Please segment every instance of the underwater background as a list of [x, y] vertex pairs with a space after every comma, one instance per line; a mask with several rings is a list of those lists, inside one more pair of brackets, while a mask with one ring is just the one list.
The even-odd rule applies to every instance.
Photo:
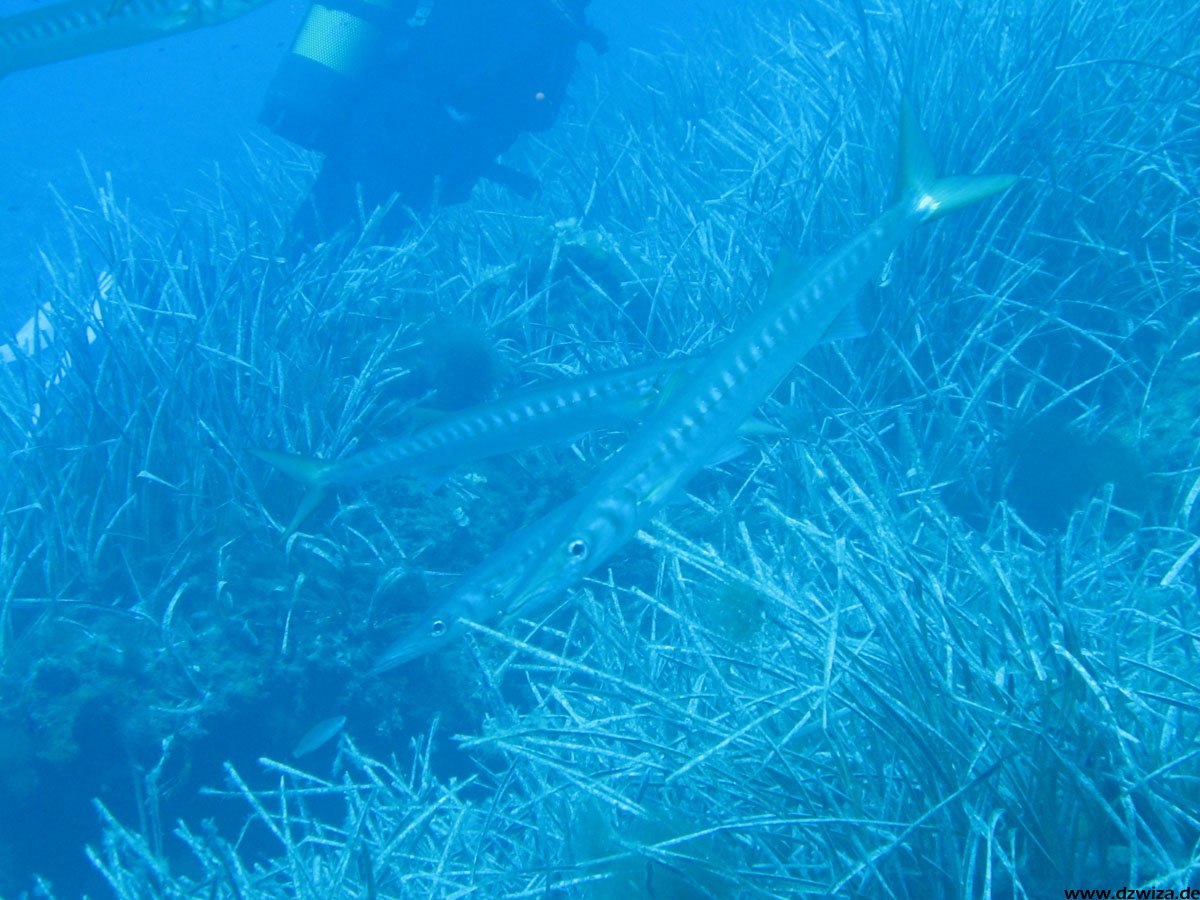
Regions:
[[[314, 159], [256, 124], [264, 93], [307, 5], [279, 0], [232, 22], [135, 48], [11, 74], [0, 80], [1, 344], [47, 302], [55, 339], [0, 372], [3, 515], [0, 534], [0, 896], [117, 897], [1046, 897], [1070, 888], [1200, 887], [1200, 510], [1200, 20], [1188, 3], [641, 2], [594, 0], [589, 15], [611, 44], [605, 56], [581, 49], [567, 104], [552, 129], [521, 138], [506, 159], [541, 181], [532, 199], [484, 182], [464, 204], [436, 207], [398, 242], [358, 239], [285, 254], [286, 228], [314, 175]], [[1021, 180], [1001, 199], [921, 230], [866, 290], [867, 335], [816, 349], [759, 412], [776, 429], [711, 471], [559, 609], [379, 675], [370, 666], [401, 628], [518, 527], [576, 492], [625, 437], [608, 431], [475, 464], [437, 485], [400, 477], [338, 492], [290, 539], [282, 533], [303, 492], [246, 451], [265, 447], [329, 459], [407, 433], [420, 404], [460, 407], [522, 388], [709, 348], [759, 303], [780, 250], [818, 259], [864, 227], [892, 198], [900, 97], [913, 99], [942, 172], [1015, 172]]]

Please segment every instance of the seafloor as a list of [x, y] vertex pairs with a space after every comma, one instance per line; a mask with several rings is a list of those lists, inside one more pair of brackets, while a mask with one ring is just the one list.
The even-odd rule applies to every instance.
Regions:
[[[369, 222], [358, 240], [289, 258], [283, 229], [305, 185], [293, 159], [259, 159], [260, 183], [226, 185], [222, 197], [172, 228], [150, 227], [106, 187], [90, 209], [63, 212], [75, 251], [47, 259], [56, 342], [3, 370], [4, 509], [0, 537], [0, 894], [78, 895], [89, 860], [118, 898], [545, 897], [1052, 897], [1067, 887], [1178, 886], [1200, 882], [1200, 458], [1197, 447], [1200, 400], [1200, 17], [1185, 3], [881, 3], [757, 3], [696, 44], [576, 86], [577, 108], [519, 155], [545, 186], [534, 202], [482, 187], [466, 205], [434, 211], [397, 246], [377, 246]], [[943, 170], [1019, 173], [1006, 197], [926, 229], [902, 248], [868, 289], [869, 335], [816, 350], [761, 410], [782, 431], [689, 485], [689, 493], [562, 607], [381, 676], [368, 671], [404, 622], [520, 525], [569, 495], [623, 439], [610, 433], [481, 463], [439, 487], [400, 478], [340, 492], [287, 541], [281, 534], [301, 491], [246, 452], [260, 446], [330, 458], [404, 432], [415, 404], [461, 405], [522, 385], [709, 347], [758, 303], [779, 250], [817, 257], [850, 236], [889, 202], [900, 95], [913, 97]], [[294, 761], [290, 751], [316, 722], [346, 716], [338, 739]]]

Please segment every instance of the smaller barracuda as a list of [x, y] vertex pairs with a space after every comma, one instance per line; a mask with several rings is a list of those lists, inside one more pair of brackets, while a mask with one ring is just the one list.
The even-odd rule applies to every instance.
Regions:
[[177, 33], [228, 21], [264, 5], [272, 0], [68, 0], [46, 5], [27, 12], [0, 18], [0, 77], [16, 71], [151, 41]]
[[385, 653], [376, 668], [389, 668], [446, 645], [469, 629], [467, 624], [533, 612], [567, 591], [611, 557], [718, 451], [806, 353], [828, 335], [860, 289], [907, 236], [920, 225], [1006, 190], [1016, 180], [1010, 176], [970, 176], [936, 177], [929, 149], [913, 115], [906, 105], [901, 110], [900, 163], [896, 201], [860, 234], [812, 267], [801, 269], [784, 256], [777, 262], [765, 302], [649, 417], [611, 462], [603, 466], [582, 493], [519, 532], [490, 560], [478, 567]]
[[320, 502], [330, 488], [401, 475], [419, 476], [446, 471], [470, 462], [539, 445], [568, 440], [586, 432], [625, 426], [659, 402], [661, 395], [676, 380], [699, 365], [694, 358], [676, 358], [539, 387], [443, 417], [406, 438], [384, 443], [338, 460], [321, 460], [264, 450], [249, 451], [307, 486], [309, 490], [285, 532], [289, 537]]

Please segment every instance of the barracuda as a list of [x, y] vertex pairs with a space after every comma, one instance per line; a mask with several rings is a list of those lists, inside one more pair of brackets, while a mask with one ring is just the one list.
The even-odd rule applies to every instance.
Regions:
[[896, 201], [862, 232], [825, 259], [803, 271], [783, 255], [777, 263], [763, 307], [740, 326], [636, 432], [628, 443], [579, 495], [516, 534], [497, 554], [498, 563], [485, 561], [385, 653], [388, 668], [444, 646], [467, 630], [466, 622], [529, 613], [562, 594], [611, 557], [718, 451], [809, 350], [820, 342], [868, 279], [916, 227], [1008, 189], [1016, 179], [1011, 176], [956, 176], [937, 179], [928, 146], [911, 111], [905, 104], [901, 109], [900, 162]]
[[378, 657], [372, 669], [377, 674], [439, 649], [461, 637], [467, 630], [466, 621], [505, 620], [521, 611], [519, 605], [504, 609], [505, 599], [516, 601], [521, 597], [519, 590], [528, 575], [540, 562], [538, 557], [556, 544], [576, 511], [577, 503], [568, 502], [557, 507], [550, 513], [522, 529], [498, 551], [490, 555], [457, 583], [451, 593], [413, 627], [407, 630]]
[[90, 54], [136, 45], [188, 30], [222, 23], [261, 7], [272, 0], [68, 0], [0, 19], [0, 75]]
[[540, 387], [447, 416], [402, 439], [381, 444], [338, 460], [319, 460], [264, 450], [249, 451], [304, 484], [310, 489], [285, 532], [290, 536], [331, 489], [399, 475], [418, 476], [449, 470], [466, 463], [543, 444], [565, 441], [586, 432], [624, 426], [656, 404], [671, 383], [699, 365], [694, 358], [677, 358]]

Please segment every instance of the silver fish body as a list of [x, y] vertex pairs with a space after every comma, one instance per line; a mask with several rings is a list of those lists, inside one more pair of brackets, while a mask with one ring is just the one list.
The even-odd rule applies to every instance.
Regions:
[[785, 253], [777, 263], [764, 305], [715, 351], [681, 390], [675, 391], [587, 487], [557, 545], [542, 550], [539, 565], [522, 583], [522, 605], [532, 609], [561, 594], [609, 559], [619, 547], [631, 538], [708, 460], [822, 338], [859, 291], [903, 241], [920, 225], [1007, 189], [1015, 180], [1009, 176], [935, 177], [929, 149], [909, 108], [903, 107], [901, 119], [901, 168], [896, 201], [863, 231], [808, 271], [799, 270]]
[[623, 426], [653, 403], [675, 375], [697, 364], [695, 360], [679, 358], [637, 366], [540, 387], [451, 415], [431, 424], [408, 437], [369, 448], [331, 463], [321, 478], [324, 484], [351, 485], [402, 472], [425, 471], [450, 468], [463, 463], [571, 438], [587, 432]]
[[[637, 527], [664, 503], [672, 492], [724, 446], [761, 400], [749, 385], [734, 394], [738, 381], [725, 377], [741, 356], [739, 339], [744, 327], [715, 351], [683, 388], [676, 390], [580, 494], [519, 531], [497, 551], [465, 575], [448, 596], [383, 653], [374, 669], [382, 672], [453, 642], [467, 630], [464, 620], [483, 622], [537, 609], [592, 571], [636, 532]], [[797, 342], [806, 350], [821, 338], [821, 323], [832, 322], [839, 309], [824, 309]], [[712, 418], [719, 415], [727, 427], [710, 425]], [[764, 397], [775, 385], [766, 385]], [[754, 320], [763, 320], [765, 309]]]
[[[611, 462], [603, 467], [581, 494], [518, 533], [496, 554], [508, 567], [504, 581], [491, 582], [492, 592], [474, 590], [487, 579], [489, 560], [464, 579], [467, 595], [456, 589], [397, 643], [422, 653], [446, 643], [432, 636], [457, 634], [466, 628], [459, 620], [483, 621], [515, 610], [532, 611], [562, 594], [611, 557], [718, 451], [806, 353], [821, 340], [859, 290], [903, 240], [921, 224], [1007, 189], [1015, 180], [1009, 176], [935, 177], [928, 149], [911, 113], [904, 107], [901, 118], [901, 173], [896, 200], [868, 228], [804, 273], [781, 256], [763, 306], [743, 324], [650, 416]], [[390, 665], [405, 661], [400, 653], [392, 652]], [[523, 560], [529, 565], [521, 571], [510, 571]]]
[[310, 488], [286, 531], [291, 534], [317, 505], [328, 489], [401, 475], [422, 476], [448, 471], [467, 463], [544, 444], [565, 441], [590, 431], [623, 427], [653, 407], [690, 370], [700, 365], [697, 359], [680, 357], [542, 386], [442, 417], [407, 437], [374, 446], [337, 460], [318, 460], [266, 450], [250, 451]]
[[0, 76], [16, 71], [86, 55], [135, 45], [196, 28], [218, 24], [240, 16], [266, 4], [269, 0], [65, 0], [22, 13], [0, 18]]
[[538, 556], [557, 543], [576, 508], [569, 502], [557, 507], [550, 513], [521, 529], [496, 552], [490, 555], [460, 579], [449, 594], [414, 626], [408, 629], [376, 659], [372, 672], [381, 673], [416, 658], [436, 651], [458, 640], [468, 631], [467, 621], [503, 620], [523, 612], [521, 587], [527, 576], [539, 563]]

